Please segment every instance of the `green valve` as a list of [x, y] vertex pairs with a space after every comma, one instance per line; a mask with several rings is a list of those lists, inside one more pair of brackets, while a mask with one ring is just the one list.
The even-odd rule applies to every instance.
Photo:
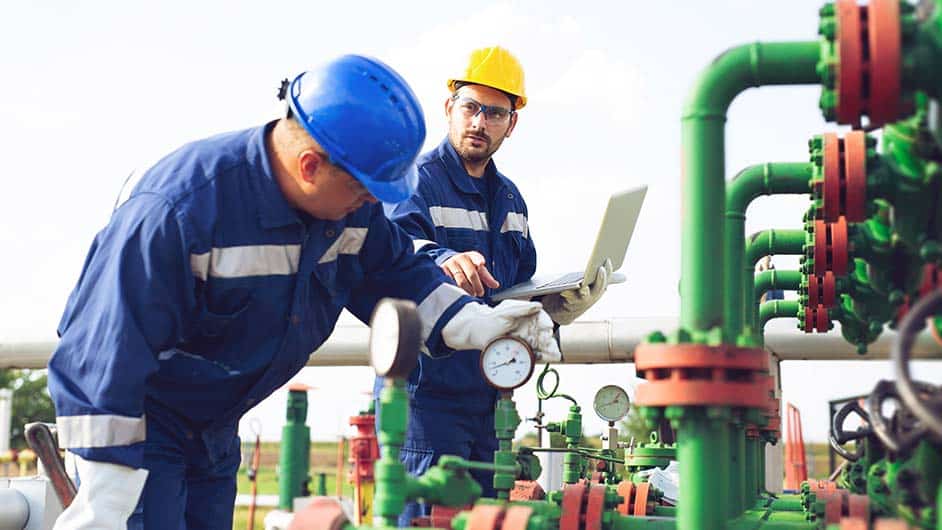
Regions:
[[286, 412], [286, 422], [282, 430], [281, 445], [279, 459], [279, 508], [288, 511], [293, 511], [293, 502], [295, 498], [309, 495], [310, 435], [310, 430], [306, 423], [308, 404], [307, 392], [309, 387], [302, 385], [293, 385], [289, 390]]

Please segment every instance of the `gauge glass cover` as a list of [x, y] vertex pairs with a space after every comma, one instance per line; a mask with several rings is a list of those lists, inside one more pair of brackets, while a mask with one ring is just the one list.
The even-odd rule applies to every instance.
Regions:
[[503, 337], [495, 340], [485, 347], [481, 355], [481, 368], [485, 378], [489, 384], [499, 389], [506, 390], [514, 389], [526, 383], [532, 374], [535, 361], [531, 349], [525, 342], [513, 337]]
[[599, 389], [596, 394], [594, 400], [594, 409], [597, 415], [602, 419], [611, 422], [619, 421], [629, 413], [630, 407], [630, 403], [628, 395], [626, 391], [617, 385], [606, 385]]

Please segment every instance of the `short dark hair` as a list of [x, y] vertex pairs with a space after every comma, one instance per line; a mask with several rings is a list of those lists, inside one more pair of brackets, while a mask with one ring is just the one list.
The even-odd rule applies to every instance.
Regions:
[[[512, 94], [502, 90], [494, 88], [502, 93], [510, 100], [511, 107], [511, 111], [516, 111], [515, 107], [518, 97]], [[462, 81], [454, 81], [454, 91], [453, 96], [456, 95], [458, 90], [464, 86], [469, 85], [473, 85], [478, 84]], [[479, 85], [482, 86], [488, 86], [486, 85]], [[493, 88], [495, 87], [488, 87]]]

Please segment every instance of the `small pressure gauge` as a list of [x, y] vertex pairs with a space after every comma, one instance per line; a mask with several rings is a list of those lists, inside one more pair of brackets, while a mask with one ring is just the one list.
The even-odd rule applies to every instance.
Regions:
[[535, 357], [529, 345], [524, 341], [515, 337], [499, 337], [487, 345], [481, 353], [481, 369], [485, 379], [492, 386], [500, 390], [510, 390], [520, 387], [528, 381], [534, 370]]
[[606, 385], [599, 389], [596, 394], [594, 400], [594, 409], [597, 415], [602, 419], [609, 422], [616, 422], [628, 415], [630, 408], [630, 403], [628, 395], [626, 391], [617, 385]]
[[420, 334], [421, 326], [415, 304], [410, 301], [387, 298], [380, 301], [374, 310], [370, 325], [371, 329], [369, 347], [372, 365], [377, 375], [395, 378], [406, 378], [415, 367], [421, 342]]

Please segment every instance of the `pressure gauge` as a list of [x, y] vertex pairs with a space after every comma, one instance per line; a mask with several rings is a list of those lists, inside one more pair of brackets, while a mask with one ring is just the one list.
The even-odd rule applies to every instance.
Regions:
[[487, 345], [481, 353], [481, 369], [485, 379], [492, 386], [500, 390], [510, 390], [520, 387], [528, 381], [533, 372], [535, 363], [535, 357], [529, 345], [524, 341], [515, 337], [499, 337]]
[[421, 325], [415, 304], [410, 301], [387, 298], [380, 301], [374, 310], [370, 325], [371, 329], [369, 345], [372, 365], [377, 375], [395, 378], [406, 378], [415, 367], [421, 342], [420, 335]]
[[628, 414], [630, 409], [630, 403], [628, 395], [626, 391], [617, 385], [606, 385], [599, 389], [596, 394], [594, 400], [594, 409], [597, 415], [602, 419], [609, 422], [615, 422], [620, 420]]

